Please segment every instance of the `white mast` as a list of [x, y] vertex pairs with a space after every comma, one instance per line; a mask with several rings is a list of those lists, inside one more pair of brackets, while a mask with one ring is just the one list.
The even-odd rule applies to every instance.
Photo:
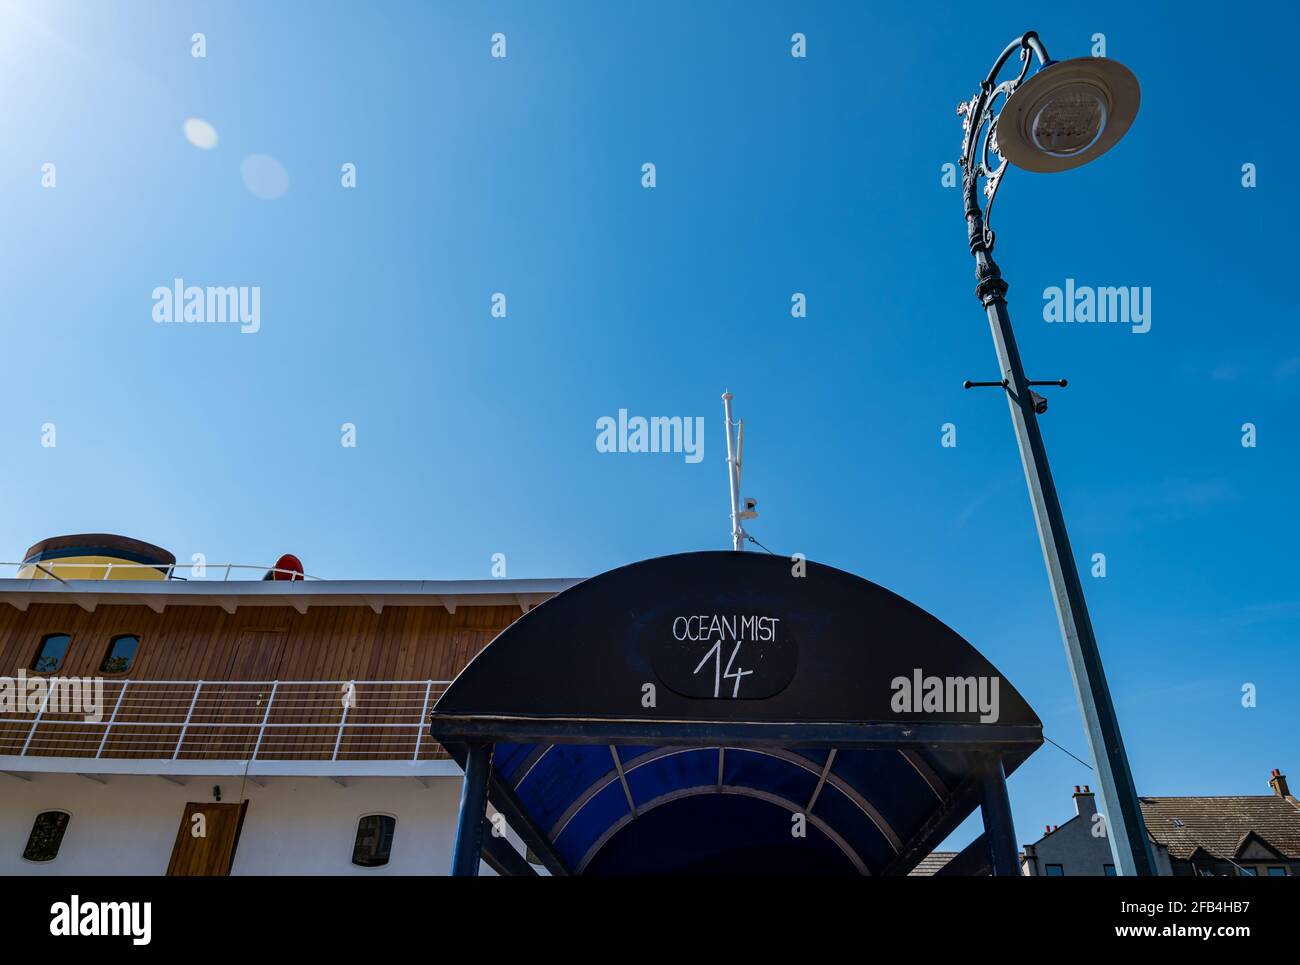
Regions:
[[740, 465], [737, 451], [738, 443], [733, 436], [732, 403], [733, 395], [727, 390], [723, 395], [725, 425], [727, 448], [727, 460], [729, 475], [732, 545], [734, 551], [744, 551], [744, 534], [740, 521]]

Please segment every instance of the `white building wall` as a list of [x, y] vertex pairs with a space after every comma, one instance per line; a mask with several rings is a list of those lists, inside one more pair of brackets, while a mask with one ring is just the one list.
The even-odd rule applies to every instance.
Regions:
[[[428, 777], [428, 788], [411, 778], [345, 777], [346, 787], [326, 778], [270, 777], [262, 787], [249, 782], [242, 790], [249, 804], [232, 871], [236, 875], [443, 875], [449, 872], [462, 779], [458, 777]], [[110, 775], [104, 784], [73, 774], [33, 774], [30, 783], [0, 774], [0, 875], [160, 875], [166, 872], [186, 802], [213, 802], [212, 786], [220, 784], [223, 804], [240, 801], [240, 779], [187, 777], [182, 787], [156, 776]], [[357, 823], [362, 814], [389, 813], [397, 818], [390, 863], [378, 868], [362, 868], [351, 863]], [[21, 858], [37, 813], [47, 810], [66, 810], [72, 815], [58, 855], [52, 862], [34, 863]], [[481, 873], [492, 874], [484, 864]]]

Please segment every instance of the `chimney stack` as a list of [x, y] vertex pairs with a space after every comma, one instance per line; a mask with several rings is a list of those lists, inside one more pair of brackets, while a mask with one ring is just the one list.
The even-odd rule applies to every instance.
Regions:
[[1090, 819], [1096, 812], [1095, 798], [1087, 785], [1081, 787], [1076, 785], [1072, 797], [1076, 807], [1076, 813], [1080, 816]]
[[1291, 795], [1286, 776], [1281, 773], [1279, 769], [1275, 768], [1271, 772], [1271, 777], [1269, 781], [1269, 785], [1276, 795], [1293, 802], [1297, 800]]

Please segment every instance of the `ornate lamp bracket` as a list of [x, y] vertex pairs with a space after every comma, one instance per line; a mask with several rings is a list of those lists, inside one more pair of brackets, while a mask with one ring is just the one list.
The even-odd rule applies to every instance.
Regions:
[[[1043, 67], [1051, 63], [1036, 33], [1030, 31], [1006, 48], [971, 99], [958, 105], [957, 114], [962, 117], [963, 133], [961, 162], [969, 241], [972, 253], [982, 251], [992, 254], [995, 235], [989, 225], [992, 206], [1008, 163], [998, 149], [997, 125], [1003, 106], [1026, 77], [1035, 54]], [[1019, 53], [1020, 68], [1015, 76], [999, 82], [997, 78], [1012, 53]]]

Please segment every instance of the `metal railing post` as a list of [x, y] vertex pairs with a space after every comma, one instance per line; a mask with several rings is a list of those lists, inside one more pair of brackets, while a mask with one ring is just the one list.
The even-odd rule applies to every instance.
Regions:
[[426, 721], [433, 682], [431, 679], [426, 682], [426, 687], [422, 709], [417, 730], [417, 737], [412, 761], [418, 761], [419, 754]]
[[347, 698], [344, 702], [343, 711], [335, 744], [332, 756], [330, 761], [336, 761], [339, 748], [350, 708], [355, 699], [355, 688], [356, 680], [349, 681], [348, 687]]
[[116, 719], [125, 694], [130, 683], [130, 680], [124, 680], [122, 688], [115, 704], [114, 709], [107, 724], [96, 754], [96, 759], [100, 758], [106, 744], [107, 738]]
[[40, 708], [34, 718], [25, 742], [19, 756], [25, 756], [37, 728], [48, 705], [51, 697], [58, 685], [57, 678], [50, 677], [49, 679], [49, 687]]
[[271, 692], [268, 699], [266, 710], [250, 760], [256, 760], [259, 751], [275, 697], [279, 681], [273, 681]]
[[172, 760], [178, 759], [179, 752], [183, 744], [184, 739], [193, 714], [194, 709], [204, 682], [200, 679], [196, 684], [193, 697], [185, 720], [182, 726], [172, 758]]

